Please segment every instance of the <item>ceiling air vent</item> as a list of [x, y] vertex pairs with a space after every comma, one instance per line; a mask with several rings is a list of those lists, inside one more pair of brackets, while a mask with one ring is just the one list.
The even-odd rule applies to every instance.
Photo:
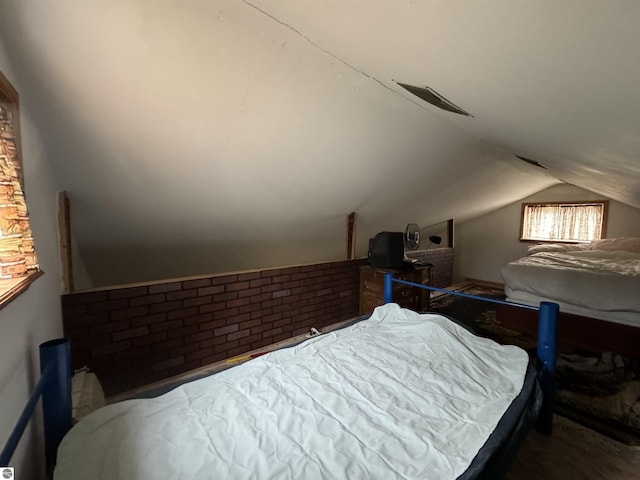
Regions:
[[469, 113], [457, 106], [429, 87], [418, 87], [396, 82], [402, 87], [411, 93], [417, 96], [423, 100], [441, 109], [466, 116], [471, 116]]
[[525, 162], [532, 165], [536, 166], [540, 168], [546, 169], [548, 168], [543, 165], [534, 160], [529, 159], [525, 157], [519, 155], [515, 155], [516, 157]]

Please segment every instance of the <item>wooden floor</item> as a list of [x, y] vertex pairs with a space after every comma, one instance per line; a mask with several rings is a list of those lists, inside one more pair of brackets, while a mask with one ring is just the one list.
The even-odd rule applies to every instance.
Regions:
[[534, 431], [527, 436], [505, 480], [640, 480], [640, 447], [633, 447], [622, 444], [557, 415], [554, 419], [553, 433], [550, 437]]

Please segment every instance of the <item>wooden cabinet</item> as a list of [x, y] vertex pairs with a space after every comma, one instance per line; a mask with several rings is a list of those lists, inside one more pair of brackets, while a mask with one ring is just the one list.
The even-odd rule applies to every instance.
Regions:
[[[414, 283], [423, 284], [430, 284], [430, 267], [416, 267], [410, 270], [396, 270], [377, 268], [366, 266], [362, 266], [360, 272], [360, 314], [362, 315], [371, 312], [376, 307], [383, 304], [384, 274], [390, 272], [394, 274], [394, 278], [400, 279]], [[427, 310], [429, 305], [429, 290], [402, 284], [393, 283], [393, 301], [403, 307], [418, 311]]]

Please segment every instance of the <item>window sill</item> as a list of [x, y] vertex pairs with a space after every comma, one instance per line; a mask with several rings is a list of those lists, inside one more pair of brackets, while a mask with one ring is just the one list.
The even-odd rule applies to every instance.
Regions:
[[38, 270], [28, 274], [27, 276], [14, 279], [0, 279], [0, 309], [4, 307], [14, 299], [29, 288], [30, 285], [38, 278], [43, 275], [43, 271]]

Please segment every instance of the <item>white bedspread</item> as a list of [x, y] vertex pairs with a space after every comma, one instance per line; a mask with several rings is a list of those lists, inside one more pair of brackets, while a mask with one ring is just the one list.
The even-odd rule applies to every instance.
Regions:
[[523, 385], [529, 355], [518, 347], [506, 346], [473, 335], [440, 315], [420, 315], [391, 304], [377, 308], [371, 318], [339, 331], [315, 337], [298, 346], [273, 352], [212, 376], [182, 386], [156, 399], [126, 401], [103, 408], [82, 419], [65, 437], [59, 449], [55, 479], [274, 479], [454, 479], [465, 471]]
[[627, 324], [640, 326], [640, 254], [622, 251], [586, 250], [584, 251], [552, 252], [543, 251], [521, 258], [502, 267], [502, 274], [505, 285], [505, 292], [509, 300], [527, 303], [526, 298], [556, 301], [562, 306], [567, 305], [578, 308], [563, 309], [588, 316]]

